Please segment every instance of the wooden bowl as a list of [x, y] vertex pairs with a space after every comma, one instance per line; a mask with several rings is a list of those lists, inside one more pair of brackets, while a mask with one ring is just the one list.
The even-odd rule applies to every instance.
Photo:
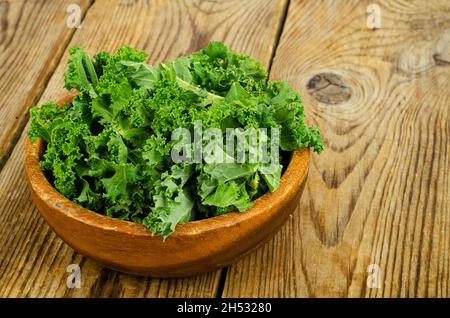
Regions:
[[202, 220], [178, 224], [175, 231], [165, 241], [159, 236], [153, 236], [142, 225], [105, 216], [94, 212], [80, 206], [61, 195], [48, 181], [38, 165], [46, 147], [43, 140], [39, 139], [32, 143], [27, 139], [24, 159], [26, 175], [33, 200], [41, 214], [56, 234], [75, 250], [86, 256], [96, 260], [110, 268], [129, 273], [154, 277], [178, 277], [198, 274], [214, 270], [230, 264], [273, 236], [297, 207], [305, 186], [310, 154], [309, 148], [304, 148], [294, 151], [289, 164], [281, 179], [280, 186], [275, 192], [266, 194], [255, 200], [252, 208], [244, 212], [234, 212]]

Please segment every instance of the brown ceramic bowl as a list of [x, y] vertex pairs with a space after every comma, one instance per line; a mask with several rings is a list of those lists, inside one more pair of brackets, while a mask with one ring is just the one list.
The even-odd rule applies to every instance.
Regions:
[[273, 236], [296, 208], [304, 190], [310, 156], [309, 148], [299, 149], [293, 152], [289, 164], [282, 177], [280, 186], [275, 192], [266, 194], [255, 200], [252, 208], [244, 212], [234, 212], [202, 220], [178, 224], [174, 233], [164, 241], [160, 236], [152, 236], [142, 225], [107, 217], [84, 208], [67, 199], [56, 190], [46, 178], [38, 164], [45, 149], [44, 141], [39, 139], [33, 143], [27, 140], [25, 151], [25, 170], [34, 203], [51, 228], [71, 247], [82, 254], [98, 261], [111, 268], [128, 273], [156, 277], [174, 277], [187, 276], [211, 271], [230, 264]]

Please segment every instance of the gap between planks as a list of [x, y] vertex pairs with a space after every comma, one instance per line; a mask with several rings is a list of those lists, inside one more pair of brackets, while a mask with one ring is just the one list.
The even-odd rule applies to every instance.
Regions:
[[[276, 36], [274, 41], [274, 45], [271, 54], [268, 64], [268, 79], [270, 78], [273, 61], [276, 55], [276, 51], [277, 51], [284, 28], [286, 21], [291, 0], [286, 0], [283, 7], [282, 12], [279, 23], [278, 23]], [[220, 270], [221, 272], [220, 279], [217, 287], [216, 298], [222, 298], [229, 271], [230, 265]]]

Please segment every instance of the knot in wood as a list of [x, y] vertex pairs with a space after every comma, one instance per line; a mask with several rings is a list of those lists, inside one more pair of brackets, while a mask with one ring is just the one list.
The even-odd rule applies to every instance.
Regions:
[[312, 95], [317, 101], [327, 104], [338, 104], [349, 100], [352, 95], [352, 89], [340, 75], [333, 73], [320, 73], [315, 75], [308, 81], [307, 88], [308, 93]]

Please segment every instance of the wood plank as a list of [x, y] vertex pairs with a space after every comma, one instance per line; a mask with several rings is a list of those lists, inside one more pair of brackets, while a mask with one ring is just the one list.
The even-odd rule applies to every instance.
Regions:
[[[80, 256], [56, 237], [39, 215], [32, 203], [26, 184], [22, 164], [23, 142], [25, 138], [25, 133], [0, 175], [0, 246], [0, 297], [86, 297], [90, 296], [105, 297], [151, 297], [208, 297], [215, 296], [220, 276], [220, 271], [186, 279], [151, 279], [121, 274], [104, 268], [95, 262]], [[71, 42], [72, 45], [83, 45], [90, 54], [104, 49], [111, 51], [124, 44], [151, 52], [150, 61], [155, 62], [173, 58], [181, 54], [189, 53], [206, 45], [209, 39], [221, 39], [234, 48], [254, 55], [268, 66], [286, 1], [262, 1], [258, 0], [218, 2], [176, 1], [98, 1], [94, 3], [88, 12], [80, 30], [76, 32]], [[40, 102], [59, 98], [63, 92], [63, 75], [67, 59], [67, 52], [51, 79]], [[67, 289], [66, 282], [68, 275], [65, 268], [72, 263], [81, 265], [81, 289]]]
[[0, 170], [9, 156], [23, 129], [28, 119], [28, 107], [38, 101], [51, 75], [55, 69], [75, 29], [67, 27], [66, 20], [69, 15], [66, 11], [69, 4], [79, 4], [82, 16], [92, 1], [88, 0], [72, 0], [56, 1], [34, 0], [1, 0], [0, 5], [0, 109], [2, 113], [0, 119]]
[[[271, 77], [275, 79], [285, 79], [302, 92], [308, 118], [322, 129], [328, 149], [322, 154], [313, 156], [306, 190], [298, 210], [276, 238], [229, 269], [223, 297], [251, 296], [292, 297], [296, 296], [405, 297], [449, 297], [450, 271], [449, 263], [450, 232], [450, 3], [446, 1], [377, 1], [381, 10], [381, 28], [372, 30], [367, 27], [367, 8], [372, 1], [306, 1], [291, 1], [286, 22], [273, 64]], [[369, 264], [378, 264], [380, 271], [380, 288], [368, 288], [367, 281], [374, 277], [367, 272]]]

